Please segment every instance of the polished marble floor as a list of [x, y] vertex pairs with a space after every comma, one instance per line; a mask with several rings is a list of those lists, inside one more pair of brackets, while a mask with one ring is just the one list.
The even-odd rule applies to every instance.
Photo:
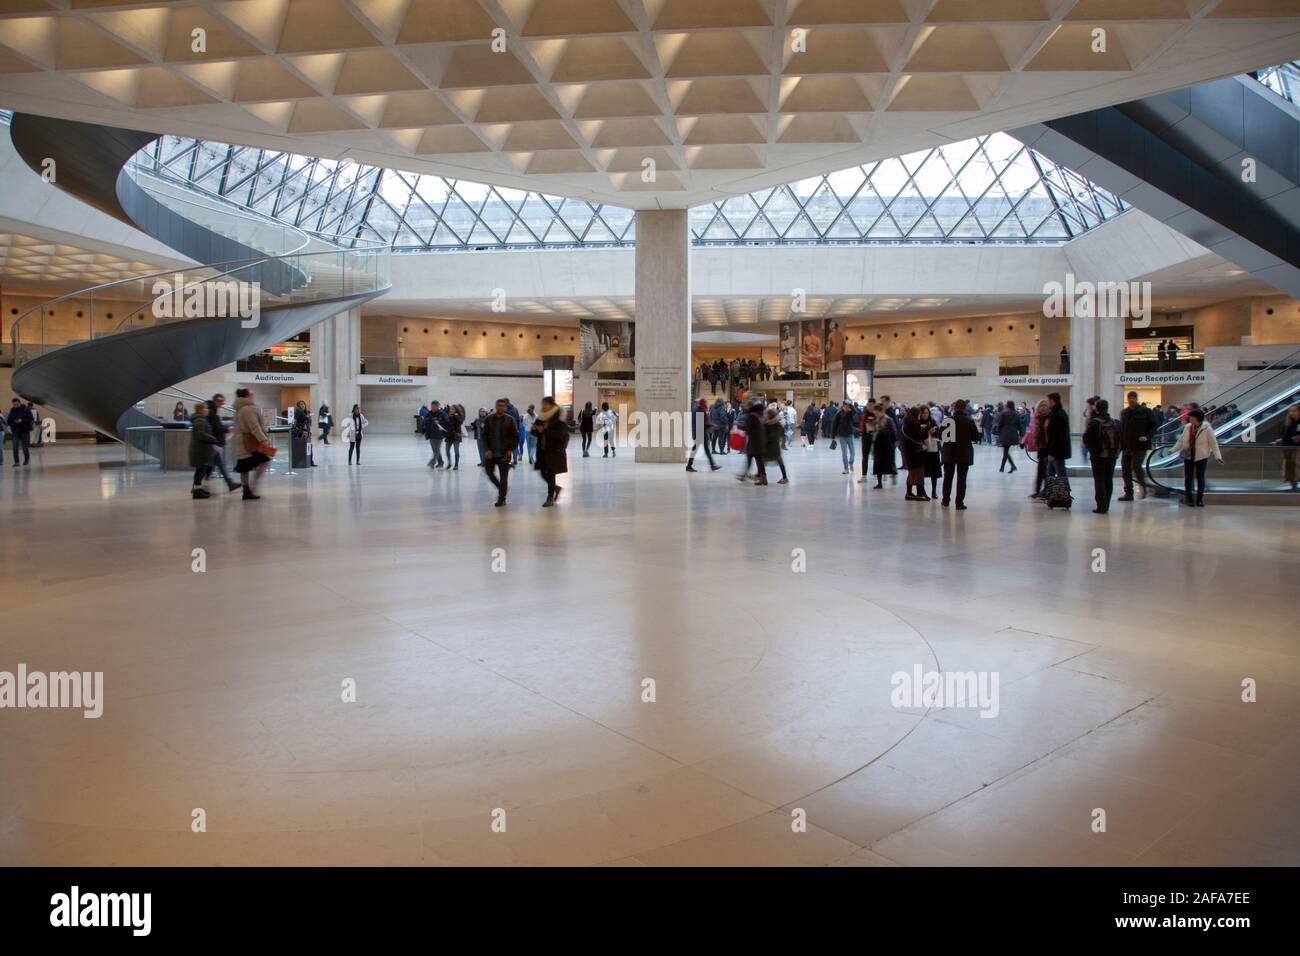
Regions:
[[[0, 862], [12, 864], [576, 864], [581, 865], [1300, 864], [1300, 636], [1296, 624], [1300, 521], [1294, 508], [1180, 508], [1167, 500], [1115, 505], [1110, 515], [1051, 513], [1026, 499], [1031, 470], [999, 476], [993, 451], [979, 453], [966, 513], [904, 501], [901, 487], [876, 491], [841, 476], [839, 455], [824, 446], [790, 453], [791, 485], [757, 488], [732, 481], [736, 455], [717, 474], [575, 456], [559, 508], [542, 510], [539, 478], [519, 472], [505, 510], [471, 461], [455, 474], [427, 471], [423, 444], [402, 437], [368, 438], [364, 466], [346, 467], [344, 447], [322, 449], [317, 470], [268, 477], [263, 501], [189, 500], [187, 475], [124, 469], [118, 447], [64, 444], [39, 450], [31, 467], [0, 472], [0, 671], [103, 671], [104, 716], [92, 721], [70, 710], [0, 709]], [[894, 706], [892, 676], [922, 670], [997, 675], [997, 716], [960, 706]], [[206, 572], [192, 571], [194, 548], [206, 549]], [[1245, 680], [1255, 681], [1256, 702], [1241, 701]]]

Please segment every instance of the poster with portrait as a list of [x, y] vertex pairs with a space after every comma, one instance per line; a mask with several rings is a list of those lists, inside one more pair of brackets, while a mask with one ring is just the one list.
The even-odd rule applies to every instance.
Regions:
[[634, 324], [629, 322], [588, 319], [580, 319], [579, 365], [581, 369], [604, 372], [619, 371], [632, 371], [634, 366]]
[[779, 328], [779, 358], [780, 372], [797, 372], [800, 368], [799, 322], [782, 322]]
[[825, 342], [825, 320], [805, 320], [800, 323], [801, 330], [800, 365], [803, 371], [815, 371], [824, 369], [826, 365]]

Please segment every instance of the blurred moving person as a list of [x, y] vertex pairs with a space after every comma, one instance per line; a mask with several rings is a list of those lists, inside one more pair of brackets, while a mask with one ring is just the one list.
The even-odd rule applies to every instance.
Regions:
[[497, 488], [498, 496], [495, 507], [505, 506], [508, 492], [508, 476], [512, 463], [512, 457], [518, 445], [518, 426], [514, 418], [508, 414], [508, 401], [504, 398], [496, 400], [494, 413], [481, 420], [481, 437], [484, 472], [489, 481]]
[[533, 426], [539, 437], [536, 467], [541, 473], [547, 484], [548, 492], [547, 498], [542, 507], [551, 507], [557, 502], [562, 490], [556, 479], [559, 474], [567, 473], [567, 447], [569, 436], [568, 427], [561, 409], [549, 395], [542, 399], [541, 408], [536, 422]]

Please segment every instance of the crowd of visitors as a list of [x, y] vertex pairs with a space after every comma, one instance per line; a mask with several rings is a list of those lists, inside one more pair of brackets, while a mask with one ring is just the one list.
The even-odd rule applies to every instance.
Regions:
[[[1049, 394], [1031, 409], [1024, 401], [897, 404], [887, 395], [868, 403], [809, 401], [802, 411], [791, 400], [700, 398], [690, 407], [691, 443], [686, 470], [694, 474], [697, 455], [702, 449], [713, 472], [721, 468], [714, 457], [742, 453], [746, 460], [736, 479], [761, 487], [770, 484], [772, 467], [779, 472], [776, 484], [791, 483], [785, 454], [795, 447], [814, 449], [820, 440], [839, 452], [843, 476], [860, 469], [859, 484], [874, 481], [873, 490], [897, 485], [900, 469], [905, 475], [905, 499], [966, 509], [968, 475], [977, 445], [1000, 447], [999, 474], [1018, 472], [1016, 450], [1024, 451], [1036, 465], [1030, 498], [1065, 508], [1073, 501], [1067, 471], [1078, 435], [1082, 458], [1093, 476], [1094, 513], [1107, 514], [1113, 501], [1130, 502], [1148, 495], [1143, 463], [1156, 438], [1184, 464], [1184, 505], [1204, 508], [1207, 464], [1223, 461], [1215, 425], [1241, 426], [1237, 407], [1147, 406], [1131, 391], [1116, 417], [1104, 398], [1088, 399], [1080, 431], [1072, 434], [1070, 418], [1058, 393]], [[570, 428], [561, 408], [549, 397], [521, 412], [507, 396], [470, 418], [464, 406], [433, 401], [419, 409], [416, 432], [430, 445], [429, 469], [459, 471], [461, 443], [467, 435], [474, 441], [480, 467], [497, 490], [497, 507], [507, 504], [510, 470], [527, 460], [548, 486], [544, 507], [553, 507], [563, 492], [556, 478], [568, 470], [567, 448]], [[256, 484], [274, 454], [268, 427], [247, 388], [236, 392], [234, 419], [222, 419], [223, 395], [193, 407], [190, 464], [195, 469], [191, 492], [194, 498], [210, 497], [203, 484], [215, 471], [231, 490], [242, 489], [245, 500], [257, 500]], [[589, 401], [573, 418], [586, 458], [599, 430], [605, 458], [617, 457], [619, 414], [604, 402], [598, 411]], [[1288, 410], [1281, 439], [1287, 481], [1297, 490], [1297, 455], [1300, 451], [1300, 405]], [[355, 404], [343, 428], [348, 442], [348, 464], [360, 464], [362, 438], [370, 423]], [[16, 436], [34, 416], [17, 400], [4, 423]], [[238, 484], [227, 473], [223, 454], [227, 432], [234, 434]], [[317, 416], [324, 444], [334, 424], [326, 404]], [[301, 401], [294, 411], [293, 427], [310, 429], [310, 415]], [[1114, 498], [1116, 468], [1123, 492]]]

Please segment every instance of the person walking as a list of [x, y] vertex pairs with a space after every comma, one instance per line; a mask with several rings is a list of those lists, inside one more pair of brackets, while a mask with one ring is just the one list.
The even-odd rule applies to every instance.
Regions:
[[513, 461], [512, 457], [518, 447], [518, 426], [513, 416], [508, 414], [508, 401], [503, 398], [496, 401], [493, 414], [482, 419], [481, 424], [484, 473], [499, 493], [494, 507], [505, 506], [508, 492], [508, 477]]
[[353, 464], [354, 452], [357, 466], [361, 463], [361, 448], [364, 432], [368, 425], [368, 421], [361, 410], [359, 404], [353, 404], [350, 415], [351, 425], [348, 446], [348, 466]]
[[855, 416], [852, 406], [846, 401], [836, 411], [831, 427], [832, 444], [838, 443], [842, 457], [843, 475], [851, 475], [856, 461]]
[[803, 436], [805, 445], [812, 448], [815, 444], [821, 414], [816, 405], [815, 400], [808, 405], [803, 416]]
[[317, 423], [320, 430], [320, 440], [323, 445], [330, 445], [328, 437], [333, 427], [332, 415], [329, 406], [326, 402], [322, 402], [318, 410]]
[[1018, 470], [1012, 455], [1012, 449], [1019, 446], [1023, 434], [1019, 414], [1016, 412], [1014, 402], [1008, 401], [1005, 405], [997, 421], [997, 434], [999, 443], [1002, 447], [1002, 458], [999, 468], [1001, 474], [1006, 466], [1010, 463], [1012, 475]]
[[1107, 514], [1113, 492], [1115, 466], [1123, 447], [1123, 436], [1119, 424], [1109, 415], [1109, 402], [1099, 397], [1094, 404], [1094, 413], [1082, 438], [1082, 443], [1091, 453], [1091, 462], [1096, 504], [1094, 514]]
[[[1204, 498], [1206, 479], [1206, 467], [1211, 456], [1221, 465], [1223, 459], [1212, 426], [1205, 421], [1205, 412], [1198, 407], [1188, 411], [1188, 420], [1177, 442], [1172, 450], [1182, 458], [1184, 467], [1184, 504], [1195, 507], [1204, 507]], [[1195, 495], [1193, 495], [1193, 482], [1195, 482]]]
[[955, 479], [955, 507], [957, 511], [966, 510], [965, 501], [968, 471], [974, 460], [973, 447], [980, 439], [979, 430], [967, 412], [967, 403], [963, 400], [957, 400], [953, 405], [951, 416], [943, 423], [943, 435], [942, 454], [944, 468], [943, 487], [941, 506], [947, 508], [950, 503]]
[[430, 403], [429, 412], [424, 419], [425, 429], [424, 435], [430, 446], [431, 454], [427, 467], [437, 470], [443, 467], [444, 463], [442, 452], [442, 445], [445, 438], [444, 419], [439, 402], [435, 401]]
[[274, 448], [266, 431], [261, 411], [256, 405], [252, 391], [246, 388], [236, 389], [234, 433], [236, 458], [236, 472], [240, 474], [244, 500], [259, 500], [261, 496], [256, 493], [256, 489], [267, 466], [274, 454]]
[[1143, 459], [1150, 447], [1150, 438], [1157, 425], [1150, 409], [1139, 403], [1137, 391], [1129, 391], [1126, 397], [1126, 405], [1120, 415], [1120, 428], [1122, 435], [1121, 471], [1123, 483], [1123, 493], [1117, 501], [1133, 501], [1135, 480], [1143, 498], [1148, 497], [1143, 470]]
[[[529, 405], [523, 417], [522, 422], [524, 442], [527, 448], [528, 461], [530, 465], [535, 465], [536, 452], [538, 441], [538, 437], [531, 427], [538, 421], [534, 405]], [[586, 406], [590, 409], [590, 402]]]
[[720, 398], [716, 398], [710, 409], [711, 436], [715, 444], [715, 451], [723, 455], [729, 454], [730, 450], [728, 442], [730, 431], [730, 419], [727, 406]]
[[[692, 473], [697, 472], [693, 465], [696, 454], [702, 443], [711, 471], [717, 471], [720, 467], [714, 460], [712, 450], [712, 427], [709, 410], [706, 400], [701, 397], [688, 414], [691, 425], [692, 446], [689, 453], [686, 467], [686, 471]], [[700, 433], [701, 429], [704, 433], [702, 442]]]
[[857, 483], [866, 483], [869, 479], [870, 455], [876, 420], [869, 400], [863, 407], [859, 416], [858, 431], [861, 447], [861, 476]]
[[617, 414], [610, 409], [608, 402], [602, 402], [598, 422], [602, 429], [603, 445], [603, 457], [616, 457], [616, 447], [615, 443], [617, 423]]
[[479, 460], [478, 467], [486, 467], [484, 452], [484, 440], [486, 433], [486, 421], [488, 417], [488, 411], [480, 406], [476, 419], [468, 425], [468, 429], [475, 437]]
[[444, 430], [447, 453], [446, 457], [450, 470], [458, 470], [460, 461], [460, 448], [463, 437], [463, 428], [465, 417], [465, 410], [463, 406], [457, 405], [451, 405], [448, 409]]
[[218, 393], [213, 395], [207, 404], [207, 415], [210, 430], [214, 439], [212, 450], [212, 464], [224, 480], [229, 491], [237, 490], [242, 486], [229, 476], [224, 460], [225, 445], [231, 426], [220, 416], [220, 410], [225, 404], [225, 395]]
[[11, 435], [12, 447], [13, 466], [18, 468], [20, 448], [22, 453], [22, 466], [30, 464], [30, 438], [34, 423], [34, 417], [30, 409], [21, 402], [18, 398], [14, 398], [7, 419], [8, 429]]
[[[593, 438], [596, 416], [592, 402], [588, 401], [578, 416], [578, 421], [581, 444], [582, 457], [590, 457], [589, 451]], [[537, 437], [531, 430], [530, 424], [528, 437], [530, 463], [534, 462]]]
[[558, 475], [567, 473], [567, 446], [569, 438], [568, 427], [560, 408], [551, 396], [542, 398], [541, 409], [533, 427], [539, 437], [536, 467], [546, 482], [548, 494], [542, 507], [553, 507], [557, 502], [562, 490], [556, 479]]
[[[782, 474], [778, 484], [789, 484], [788, 476], [781, 451], [783, 432], [780, 416], [780, 409], [775, 405], [769, 405], [764, 412], [765, 465], [775, 463]], [[854, 436], [850, 435], [844, 440], [851, 445], [854, 441]]]
[[195, 469], [191, 492], [191, 497], [196, 500], [210, 498], [211, 494], [203, 488], [203, 483], [212, 472], [213, 457], [216, 440], [209, 421], [207, 405], [203, 402], [199, 402], [194, 405], [193, 415], [190, 420], [191, 430], [188, 453], [189, 463]]
[[741, 427], [746, 437], [745, 448], [746, 458], [744, 470], [737, 478], [741, 481], [748, 480], [750, 463], [756, 464], [756, 476], [754, 480], [757, 485], [768, 485], [765, 466], [766, 440], [764, 421], [760, 405], [755, 401], [751, 401], [748, 405]]

